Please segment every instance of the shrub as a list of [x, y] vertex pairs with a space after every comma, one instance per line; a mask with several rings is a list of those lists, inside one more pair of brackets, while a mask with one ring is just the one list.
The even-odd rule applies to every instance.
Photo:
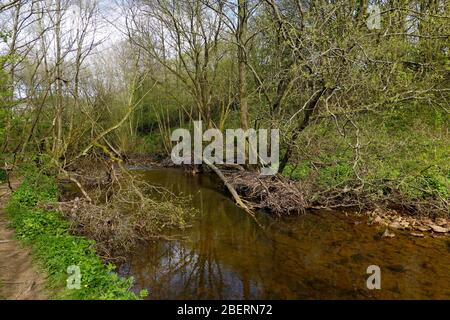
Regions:
[[329, 187], [333, 187], [344, 184], [350, 180], [354, 177], [354, 173], [353, 169], [351, 165], [346, 163], [339, 164], [332, 166], [327, 166], [323, 168], [319, 171], [319, 183], [325, 186]]
[[304, 162], [296, 165], [288, 164], [285, 168], [282, 174], [290, 179], [298, 181], [301, 180], [305, 180], [309, 175], [311, 170], [308, 164], [309, 163]]

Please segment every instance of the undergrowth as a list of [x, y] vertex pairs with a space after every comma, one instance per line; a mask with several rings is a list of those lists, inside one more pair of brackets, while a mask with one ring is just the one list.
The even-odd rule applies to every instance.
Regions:
[[[356, 130], [348, 126], [344, 136], [340, 135], [333, 123], [320, 122], [310, 126], [296, 143], [297, 152], [283, 172], [283, 176], [311, 185], [312, 192], [321, 195], [323, 200], [335, 199], [336, 204], [343, 203], [343, 194], [348, 195], [347, 199], [355, 203], [366, 202], [374, 203], [387, 200], [411, 208], [421, 208], [421, 214], [439, 213], [448, 215], [448, 205], [450, 197], [450, 169], [448, 160], [450, 155], [448, 127], [450, 118], [447, 113], [420, 107], [413, 109], [399, 106], [388, 114], [355, 117], [359, 130], [359, 148], [356, 154]], [[348, 191], [354, 191], [352, 196]], [[355, 197], [357, 191], [359, 199]]]
[[57, 185], [54, 177], [40, 173], [33, 169], [28, 168], [25, 173], [25, 179], [21, 185], [13, 194], [7, 207], [7, 212], [11, 221], [11, 225], [16, 231], [17, 237], [26, 244], [31, 245], [35, 255], [47, 273], [49, 285], [56, 289], [64, 287], [68, 278], [67, 268], [72, 265], [79, 266], [81, 273], [81, 288], [70, 290], [66, 288], [57, 294], [55, 298], [96, 300], [113, 299], [138, 299], [145, 295], [144, 291], [139, 296], [131, 291], [133, 279], [119, 277], [114, 271], [115, 267], [111, 264], [105, 265], [97, 255], [93, 247], [95, 242], [82, 237], [74, 236], [69, 233], [69, 224], [62, 216], [60, 212], [44, 209], [46, 204], [57, 201]]

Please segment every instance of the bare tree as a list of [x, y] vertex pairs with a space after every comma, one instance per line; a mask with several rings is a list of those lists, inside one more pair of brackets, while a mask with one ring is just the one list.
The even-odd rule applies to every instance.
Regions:
[[130, 41], [147, 53], [149, 57], [161, 65], [184, 85], [194, 98], [197, 112], [208, 125], [212, 127], [212, 98], [214, 87], [213, 82], [217, 75], [217, 67], [222, 57], [220, 53], [220, 34], [222, 30], [222, 19], [214, 12], [200, 2], [191, 0], [181, 2], [177, 1], [159, 0], [155, 2], [143, 1], [134, 4], [130, 3], [128, 8], [127, 23], [127, 32]]

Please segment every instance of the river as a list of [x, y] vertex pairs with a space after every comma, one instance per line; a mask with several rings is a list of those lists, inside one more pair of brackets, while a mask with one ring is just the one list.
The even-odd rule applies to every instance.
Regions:
[[[194, 220], [191, 227], [168, 236], [177, 236], [180, 240], [159, 240], [138, 248], [128, 258], [127, 262], [119, 267], [119, 274], [135, 277], [135, 290], [148, 289], [150, 299], [450, 299], [450, 241], [442, 238], [416, 238], [405, 232], [395, 231], [395, 238], [381, 238], [384, 229], [368, 224], [367, 217], [332, 211], [313, 211], [300, 216], [281, 219], [272, 218], [265, 213], [259, 213], [257, 217], [264, 226], [264, 231], [219, 188], [217, 181], [206, 175], [191, 175], [176, 169], [157, 169], [134, 172], [148, 182], [165, 187], [176, 194], [192, 196], [191, 204], [199, 210], [199, 214]], [[368, 290], [366, 282], [368, 277], [367, 268], [372, 265], [380, 266], [381, 273], [381, 290]]]

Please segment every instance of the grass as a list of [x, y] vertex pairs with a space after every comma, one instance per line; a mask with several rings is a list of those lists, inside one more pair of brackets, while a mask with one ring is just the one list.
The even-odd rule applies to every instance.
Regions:
[[[37, 173], [29, 170], [25, 175], [25, 180], [12, 196], [6, 210], [11, 222], [11, 226], [15, 229], [18, 239], [24, 243], [32, 246], [34, 254], [48, 275], [49, 286], [55, 289], [65, 287], [65, 289], [54, 297], [59, 299], [102, 300], [112, 299], [117, 300], [130, 300], [140, 299], [146, 292], [137, 295], [131, 291], [134, 279], [119, 277], [114, 271], [114, 266], [110, 264], [105, 265], [97, 255], [93, 247], [96, 242], [69, 234], [69, 224], [58, 211], [43, 209], [49, 204], [57, 200], [57, 184], [53, 177]], [[81, 288], [70, 290], [66, 288], [66, 283], [69, 276], [67, 272], [68, 267], [73, 265], [79, 266], [81, 273]]]
[[297, 141], [298, 151], [282, 174], [286, 177], [311, 184], [317, 193], [336, 188], [356, 187], [364, 181], [363, 190], [374, 201], [384, 198], [394, 191], [404, 200], [411, 203], [440, 202], [444, 210], [450, 196], [450, 168], [448, 160], [450, 156], [448, 124], [450, 118], [443, 112], [421, 107], [414, 108], [404, 106], [380, 115], [372, 114], [355, 117], [354, 121], [358, 124], [360, 145], [358, 161], [354, 167], [356, 155], [354, 148], [356, 137], [355, 129], [347, 128], [345, 136], [340, 135], [333, 124], [323, 122], [311, 125]]
[[282, 174], [290, 179], [298, 181], [302, 181], [306, 179], [309, 175], [311, 171], [311, 169], [308, 163], [309, 162], [302, 162], [295, 165], [291, 164], [286, 165], [285, 169], [284, 169]]

